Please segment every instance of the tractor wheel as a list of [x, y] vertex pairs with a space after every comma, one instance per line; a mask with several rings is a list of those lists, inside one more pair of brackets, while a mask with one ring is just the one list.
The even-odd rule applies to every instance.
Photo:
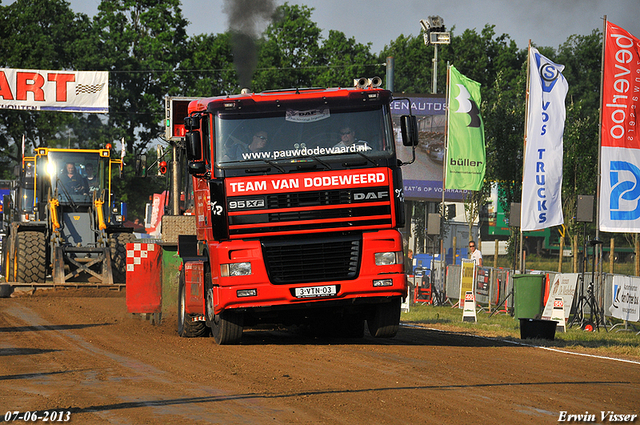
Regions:
[[184, 271], [183, 269], [179, 274], [178, 295], [178, 333], [180, 337], [202, 337], [207, 335], [208, 329], [205, 323], [200, 321], [196, 322], [191, 320], [191, 316], [186, 311], [186, 293]]
[[127, 251], [126, 247], [127, 243], [133, 243], [136, 239], [132, 233], [115, 233], [109, 236], [109, 245], [111, 258], [113, 281], [115, 283], [125, 283], [126, 279], [126, 261]]
[[379, 304], [375, 305], [375, 309], [373, 315], [367, 321], [369, 331], [372, 336], [378, 338], [391, 338], [396, 336], [399, 327], [401, 308], [401, 300], [399, 296], [388, 303]]
[[29, 231], [17, 233], [15, 252], [16, 252], [16, 281], [22, 283], [45, 283], [46, 275], [46, 255], [45, 236], [43, 232]]

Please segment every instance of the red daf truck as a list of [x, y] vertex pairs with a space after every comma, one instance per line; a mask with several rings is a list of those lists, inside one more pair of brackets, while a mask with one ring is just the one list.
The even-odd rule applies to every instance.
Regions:
[[[182, 262], [179, 283], [179, 334], [184, 337], [203, 336], [211, 332], [217, 344], [235, 344], [241, 339], [243, 327], [267, 323], [307, 325], [325, 335], [363, 337], [365, 321], [373, 337], [393, 337], [397, 334], [402, 299], [407, 296], [407, 285], [403, 267], [402, 239], [398, 229], [404, 225], [402, 176], [396, 155], [390, 107], [391, 93], [378, 87], [380, 80], [360, 79], [354, 88], [282, 90], [198, 99], [190, 102], [185, 120], [186, 153], [194, 191], [197, 235], [179, 236], [178, 249]], [[403, 141], [406, 146], [416, 145], [417, 133], [414, 116], [402, 118]]]

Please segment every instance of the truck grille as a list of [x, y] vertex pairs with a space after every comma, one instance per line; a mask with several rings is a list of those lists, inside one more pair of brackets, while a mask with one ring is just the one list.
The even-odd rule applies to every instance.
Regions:
[[[363, 190], [345, 189], [276, 194], [264, 195], [263, 207], [231, 211], [228, 218], [230, 237], [256, 236], [269, 234], [316, 231], [341, 231], [359, 228], [364, 229], [378, 228], [392, 225], [392, 200], [386, 187], [376, 187]], [[363, 198], [368, 193], [384, 193], [386, 196], [373, 199], [358, 199], [358, 195]], [[244, 197], [233, 197], [234, 202], [241, 203]], [[255, 200], [256, 196], [245, 198]]]
[[361, 235], [348, 235], [311, 240], [298, 238], [294, 239], [263, 241], [262, 246], [263, 254], [268, 275], [271, 282], [275, 284], [308, 283], [312, 282], [331, 281], [355, 279], [358, 274], [361, 252]]

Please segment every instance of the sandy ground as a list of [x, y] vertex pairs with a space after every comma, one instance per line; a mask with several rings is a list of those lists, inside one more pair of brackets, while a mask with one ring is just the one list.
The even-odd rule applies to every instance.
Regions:
[[177, 337], [175, 315], [166, 315], [159, 327], [126, 312], [125, 294], [97, 290], [71, 291], [0, 299], [0, 423], [8, 412], [39, 411], [39, 423], [54, 412], [64, 412], [64, 418], [78, 424], [281, 424], [461, 424], [492, 423], [525, 424], [557, 423], [562, 415], [594, 414], [596, 423], [603, 423], [601, 413], [640, 415], [640, 363], [581, 356], [432, 329], [403, 326], [395, 339], [379, 340], [366, 335], [363, 339], [319, 339], [289, 330], [246, 330], [240, 346], [217, 346], [211, 338], [185, 339]]

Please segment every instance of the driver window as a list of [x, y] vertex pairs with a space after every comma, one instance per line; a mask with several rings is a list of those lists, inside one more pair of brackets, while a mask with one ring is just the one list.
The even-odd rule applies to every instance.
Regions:
[[203, 149], [203, 158], [205, 162], [207, 169], [211, 169], [211, 156], [210, 145], [211, 141], [210, 134], [210, 116], [205, 114], [201, 118], [201, 137]]

